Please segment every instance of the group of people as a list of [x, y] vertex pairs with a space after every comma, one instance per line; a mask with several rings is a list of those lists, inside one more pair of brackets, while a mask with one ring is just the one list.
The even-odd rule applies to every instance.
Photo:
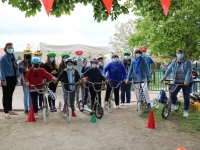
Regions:
[[[150, 99], [148, 89], [148, 83], [152, 81], [152, 76], [156, 68], [156, 64], [149, 55], [147, 57], [147, 47], [143, 47], [135, 50], [133, 56], [129, 50], [123, 52], [123, 61], [119, 60], [119, 56], [115, 54], [112, 55], [112, 61], [105, 66], [102, 56], [90, 58], [89, 63], [82, 57], [84, 55], [82, 50], [75, 51], [76, 59], [72, 59], [69, 54], [65, 53], [61, 55], [62, 59], [59, 65], [56, 64], [56, 54], [52, 52], [47, 53], [46, 63], [41, 62], [42, 51], [37, 51], [33, 53], [31, 50], [24, 50], [24, 58], [18, 65], [14, 53], [13, 43], [6, 43], [4, 50], [6, 53], [1, 59], [1, 75], [3, 98], [4, 116], [9, 119], [11, 115], [15, 115], [18, 113], [12, 110], [12, 96], [15, 89], [15, 85], [17, 84], [19, 75], [21, 79], [24, 96], [24, 113], [28, 114], [32, 103], [34, 107], [35, 117], [38, 117], [38, 111], [42, 110], [42, 105], [43, 99], [42, 95], [38, 93], [32, 85], [40, 84], [47, 81], [51, 80], [55, 81], [49, 84], [49, 89], [55, 93], [59, 81], [66, 83], [75, 83], [80, 82], [76, 86], [72, 85], [64, 85], [65, 90], [62, 91], [64, 103], [67, 98], [66, 90], [71, 90], [70, 97], [73, 118], [77, 116], [74, 109], [75, 105], [78, 105], [79, 97], [79, 93], [81, 93], [81, 97], [84, 101], [84, 108], [88, 109], [87, 102], [88, 92], [90, 92], [92, 105], [94, 104], [96, 93], [90, 82], [107, 82], [104, 105], [107, 106], [108, 98], [109, 100], [112, 85], [114, 88], [114, 96], [116, 108], [120, 108], [120, 99], [121, 101], [121, 106], [125, 105], [130, 105], [131, 95], [131, 83], [135, 84], [135, 87], [138, 87], [140, 82], [144, 82], [142, 85], [145, 98], [145, 104], [150, 107]], [[192, 78], [191, 73], [191, 63], [188, 59], [184, 58], [184, 50], [177, 50], [177, 59], [172, 62], [168, 68], [161, 82], [165, 80], [169, 74], [173, 73], [173, 81], [176, 83], [183, 83], [185, 86], [180, 86], [171, 94], [173, 107], [175, 107], [176, 101], [176, 96], [181, 88], [183, 89], [185, 103], [184, 112], [184, 116], [188, 116], [189, 98], [188, 91], [190, 91]], [[51, 112], [56, 112], [55, 102], [50, 95], [47, 99]], [[101, 85], [94, 85], [97, 90], [102, 89]], [[135, 88], [136, 98], [137, 98], [140, 91]], [[101, 92], [98, 92], [100, 103], [102, 106], [101, 97]], [[40, 86], [38, 89], [43, 92], [44, 87]], [[120, 81], [121, 82], [120, 86], [116, 87]], [[121, 94], [119, 94], [119, 90], [121, 87]], [[65, 108], [63, 108], [62, 112], [65, 112]]]

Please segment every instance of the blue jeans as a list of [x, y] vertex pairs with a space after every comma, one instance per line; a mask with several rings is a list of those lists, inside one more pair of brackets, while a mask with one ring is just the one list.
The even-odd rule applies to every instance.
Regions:
[[131, 83], [127, 84], [123, 82], [121, 85], [121, 103], [125, 103], [125, 94], [126, 96], [126, 103], [130, 103], [131, 95], [131, 86], [132, 84]]
[[22, 85], [24, 97], [23, 100], [24, 98], [24, 109], [25, 111], [30, 110], [30, 107], [32, 103], [31, 96], [30, 97], [30, 92], [29, 88], [26, 87]]
[[193, 81], [192, 87], [192, 91], [190, 92], [197, 92], [197, 84], [194, 82]]
[[[184, 100], [184, 110], [185, 110], [187, 111], [189, 107], [190, 99], [190, 93], [192, 85], [192, 82], [190, 82], [188, 86], [183, 86], [179, 85], [176, 87], [175, 85], [174, 87], [173, 85], [172, 90], [173, 92], [171, 92], [171, 96], [170, 96], [172, 100], [172, 104], [174, 104], [175, 106], [177, 99], [177, 95], [178, 93], [182, 88]], [[173, 90], [175, 87], [177, 88], [173, 91]]]
[[65, 91], [62, 87], [62, 92], [64, 103], [65, 105], [67, 98], [67, 92], [65, 92]]

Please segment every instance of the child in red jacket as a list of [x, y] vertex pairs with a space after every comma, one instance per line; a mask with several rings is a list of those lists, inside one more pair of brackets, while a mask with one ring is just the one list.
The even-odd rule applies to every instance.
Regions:
[[[35, 85], [44, 83], [44, 79], [51, 80], [55, 80], [55, 77], [54, 77], [49, 73], [42, 68], [40, 68], [40, 58], [36, 57], [33, 57], [31, 60], [31, 62], [33, 66], [34, 67], [30, 68], [26, 76], [26, 86], [29, 87], [30, 91], [30, 95], [32, 100], [32, 105], [33, 103], [35, 116], [37, 119], [38, 115], [38, 94], [41, 99], [44, 96], [41, 94], [39, 94], [33, 86], [29, 86], [31, 85]], [[40, 86], [36, 88], [40, 91], [43, 91], [44, 87], [45, 86]]]

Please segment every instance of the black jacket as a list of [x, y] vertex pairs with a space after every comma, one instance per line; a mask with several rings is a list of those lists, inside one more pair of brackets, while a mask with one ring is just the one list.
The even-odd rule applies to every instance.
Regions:
[[[68, 70], [66, 67], [58, 76], [58, 80], [59, 82], [62, 78], [63, 79], [62, 82], [67, 83], [69, 83], [68, 78], [68, 72], [67, 74]], [[74, 77], [75, 83], [79, 82], [80, 76], [77, 70], [75, 68], [74, 71], [74, 75], [73, 75], [75, 78]], [[70, 90], [69, 87], [69, 85], [65, 84], [64, 86], [65, 90], [68, 90], [66, 91]]]

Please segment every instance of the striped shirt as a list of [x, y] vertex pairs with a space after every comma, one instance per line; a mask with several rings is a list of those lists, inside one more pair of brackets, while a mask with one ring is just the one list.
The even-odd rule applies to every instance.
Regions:
[[181, 67], [181, 63], [178, 63], [178, 66], [176, 72], [176, 83], [184, 83], [183, 73], [182, 72]]
[[[67, 71], [68, 77], [69, 84], [70, 83], [75, 83], [74, 76], [74, 70], [72, 71]], [[75, 90], [75, 86], [73, 85], [69, 85], [69, 89], [71, 90]]]

